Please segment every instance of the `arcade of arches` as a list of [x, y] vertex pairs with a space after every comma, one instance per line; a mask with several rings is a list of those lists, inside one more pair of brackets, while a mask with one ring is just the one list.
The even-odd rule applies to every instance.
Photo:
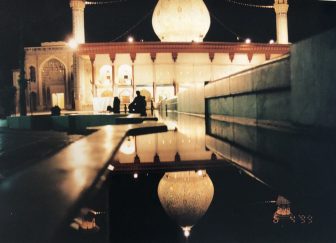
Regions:
[[[106, 111], [106, 107], [113, 104], [113, 98], [117, 96], [121, 101], [122, 106], [131, 102], [135, 95], [135, 91], [139, 90], [149, 103], [152, 99], [156, 104], [162, 100], [171, 98], [189, 88], [203, 83], [207, 81], [212, 81], [255, 66], [288, 53], [288, 46], [263, 44], [249, 45], [218, 43], [203, 43], [199, 46], [192, 43], [135, 43], [132, 53], [128, 43], [107, 43], [103, 44], [95, 43], [81, 45], [75, 54], [64, 42], [58, 43], [43, 43], [41, 47], [26, 48], [26, 65], [27, 75], [31, 79], [27, 97], [31, 97], [31, 102], [26, 102], [32, 106], [32, 110], [50, 110], [51, 106], [58, 105], [63, 109], [85, 111]], [[155, 49], [155, 53], [148, 52]], [[15, 76], [13, 80], [19, 80]]]

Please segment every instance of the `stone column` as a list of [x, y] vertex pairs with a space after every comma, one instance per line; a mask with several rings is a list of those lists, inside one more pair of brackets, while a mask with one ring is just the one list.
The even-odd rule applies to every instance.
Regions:
[[85, 0], [70, 0], [70, 6], [72, 9], [73, 30], [73, 37], [75, 41], [79, 44], [85, 43], [85, 35], [84, 18]]
[[174, 96], [176, 96], [178, 94], [179, 90], [179, 89], [176, 76], [176, 62], [178, 57], [178, 53], [177, 52], [173, 52], [172, 55], [172, 56], [174, 63], [174, 72], [173, 76], [174, 74], [173, 80], [174, 92]]
[[277, 43], [280, 44], [288, 44], [288, 24], [287, 15], [289, 7], [288, 2], [288, 0], [275, 0], [274, 4], [274, 8], [276, 15], [276, 23], [277, 39]]
[[133, 97], [135, 97], [136, 88], [135, 81], [135, 76], [134, 72], [135, 68], [134, 69], [134, 64], [136, 57], [136, 53], [131, 53], [130, 55], [132, 62], [132, 83], [133, 93]]
[[156, 102], [156, 70], [155, 63], [156, 57], [156, 53], [152, 53], [150, 54], [152, 62], [153, 79], [153, 102]]
[[114, 53], [110, 53], [109, 55], [112, 65], [111, 64], [112, 68], [111, 78], [112, 84], [112, 90], [113, 96], [118, 96], [115, 90], [115, 65], [114, 61], [115, 63], [116, 54]]
[[94, 99], [97, 95], [96, 89], [95, 74], [95, 68], [94, 64], [95, 60], [95, 55], [93, 54], [94, 55], [90, 55], [91, 68], [92, 72], [91, 80], [92, 90], [92, 95]]
[[40, 61], [38, 55], [36, 55], [36, 78], [38, 94], [38, 110], [43, 110], [43, 88], [42, 84], [43, 82], [41, 72], [43, 71], [41, 70]]
[[214, 74], [213, 61], [215, 57], [215, 53], [211, 52], [210, 54], [209, 52], [210, 67], [210, 73], [211, 71], [210, 76], [210, 81], [214, 81]]
[[73, 55], [73, 66], [74, 84], [74, 94], [75, 106], [75, 110], [81, 110], [81, 95], [80, 76], [80, 58], [78, 57], [76, 52], [74, 50]]

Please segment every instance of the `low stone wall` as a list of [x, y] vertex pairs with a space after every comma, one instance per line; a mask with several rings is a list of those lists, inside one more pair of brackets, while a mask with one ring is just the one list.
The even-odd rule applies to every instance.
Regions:
[[160, 102], [159, 101], [158, 109], [160, 112], [173, 111], [177, 111], [178, 109], [178, 100], [176, 97], [174, 98], [163, 100]]
[[177, 109], [179, 112], [197, 114], [203, 114], [205, 113], [204, 92], [204, 83], [197, 83], [192, 85], [194, 86], [178, 94], [177, 103], [178, 101], [178, 109]]
[[227, 120], [232, 117], [246, 118], [245, 123], [252, 122], [257, 119], [262, 120], [288, 122], [290, 117], [289, 113], [290, 105], [290, 68], [289, 57], [287, 56], [237, 74], [209, 83], [205, 85], [205, 99], [206, 97], [205, 107], [207, 116], [218, 115], [222, 115], [222, 118]]
[[322, 127], [332, 128], [336, 127], [336, 77], [335, 66], [336, 50], [335, 46], [336, 38], [336, 28], [320, 35], [310, 38], [292, 46], [291, 49], [291, 99], [292, 103], [291, 110], [291, 120], [299, 124]]
[[0, 127], [8, 127], [8, 124], [6, 119], [0, 119]]

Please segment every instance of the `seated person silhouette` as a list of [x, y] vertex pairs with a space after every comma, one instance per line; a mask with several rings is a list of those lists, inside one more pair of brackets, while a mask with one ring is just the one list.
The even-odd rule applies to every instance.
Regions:
[[118, 97], [114, 97], [113, 104], [113, 113], [120, 113], [120, 99]]
[[112, 112], [113, 110], [113, 109], [109, 104], [107, 107], [107, 112]]
[[137, 95], [134, 99], [132, 103], [128, 106], [130, 114], [131, 113], [140, 113], [142, 117], [147, 115], [146, 110], [146, 102], [145, 97], [140, 95], [140, 91], [136, 91], [136, 95]]

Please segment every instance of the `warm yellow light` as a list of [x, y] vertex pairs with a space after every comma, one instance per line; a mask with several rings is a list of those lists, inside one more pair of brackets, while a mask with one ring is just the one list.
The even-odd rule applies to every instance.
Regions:
[[251, 39], [249, 38], [248, 37], [245, 41], [246, 44], [250, 44], [251, 43]]
[[184, 235], [187, 239], [190, 235], [191, 227], [183, 227], [182, 229], [184, 233]]
[[272, 38], [269, 42], [269, 44], [274, 44], [275, 42]]
[[70, 39], [68, 43], [68, 45], [70, 48], [75, 50], [76, 48], [77, 50], [78, 45], [77, 41], [74, 39]]
[[130, 43], [134, 42], [134, 38], [131, 36], [129, 37], [128, 38], [128, 42]]
[[202, 176], [203, 175], [203, 171], [202, 170], [198, 170], [197, 172], [198, 176]]

